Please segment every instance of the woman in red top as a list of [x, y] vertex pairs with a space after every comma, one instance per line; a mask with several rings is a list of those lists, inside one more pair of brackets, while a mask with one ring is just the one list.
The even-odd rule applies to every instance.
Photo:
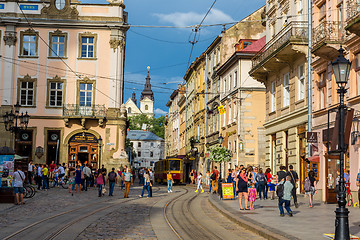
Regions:
[[267, 199], [268, 197], [269, 183], [271, 183], [271, 181], [273, 178], [271, 174], [271, 169], [269, 168], [267, 168], [265, 172], [265, 176], [267, 181], [265, 187], [265, 195], [264, 199]]

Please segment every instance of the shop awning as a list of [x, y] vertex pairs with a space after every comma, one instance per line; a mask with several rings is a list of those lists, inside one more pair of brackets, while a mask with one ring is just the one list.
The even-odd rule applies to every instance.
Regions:
[[317, 154], [316, 156], [312, 156], [306, 159], [309, 161], [312, 162], [319, 162], [320, 160], [320, 158]]

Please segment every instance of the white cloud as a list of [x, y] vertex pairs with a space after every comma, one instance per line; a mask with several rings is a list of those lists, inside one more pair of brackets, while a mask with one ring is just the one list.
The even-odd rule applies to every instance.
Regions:
[[[170, 23], [176, 26], [186, 26], [199, 24], [205, 15], [205, 13], [187, 12], [173, 12], [175, 13], [166, 14], [162, 14], [158, 13], [153, 15], [157, 17], [158, 17], [160, 21], [166, 23]], [[230, 22], [234, 22], [233, 18], [220, 10], [214, 8], [210, 12], [206, 18], [204, 22], [204, 24], [210, 24]]]
[[161, 110], [163, 109], [158, 108], [157, 107], [154, 111], [155, 114], [164, 115], [168, 114], [166, 113], [168, 112]]

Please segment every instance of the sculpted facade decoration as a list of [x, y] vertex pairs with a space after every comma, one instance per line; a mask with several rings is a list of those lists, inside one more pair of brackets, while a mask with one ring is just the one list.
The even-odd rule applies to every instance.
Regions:
[[121, 50], [122, 49], [125, 47], [125, 41], [121, 39], [117, 39], [113, 38], [109, 41], [110, 46], [114, 51], [114, 53], [119, 46]]
[[11, 46], [15, 46], [17, 39], [16, 35], [12, 33], [10, 33], [6, 34], [3, 38], [3, 39], [5, 43], [5, 45]]
[[42, 15], [46, 15], [49, 18], [53, 18], [64, 19], [62, 18], [77, 19], [79, 14], [79, 13], [75, 7], [71, 7], [70, 4], [70, 0], [65, 0], [65, 5], [62, 9], [58, 9], [56, 6], [56, 0], [50, 0], [50, 5], [47, 7], [42, 8], [41, 13]]

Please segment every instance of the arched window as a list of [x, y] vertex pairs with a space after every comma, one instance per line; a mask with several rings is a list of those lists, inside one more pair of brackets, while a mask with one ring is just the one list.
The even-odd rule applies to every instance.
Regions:
[[145, 105], [145, 110], [149, 110], [149, 109], [148, 105]]
[[131, 113], [132, 110], [129, 106], [128, 111], [128, 113]]

